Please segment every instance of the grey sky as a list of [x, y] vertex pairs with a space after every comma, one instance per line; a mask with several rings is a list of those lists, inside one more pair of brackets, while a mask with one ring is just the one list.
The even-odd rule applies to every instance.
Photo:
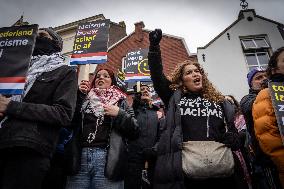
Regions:
[[[196, 52], [196, 48], [205, 45], [234, 21], [236, 20], [240, 9], [240, 0], [139, 0], [49, 0], [0, 0], [0, 27], [10, 26], [16, 21], [24, 11], [24, 20], [33, 23], [38, 23], [41, 27], [52, 26], [57, 26], [99, 14], [104, 14], [104, 16], [114, 22], [125, 21], [128, 34], [134, 30], [134, 23], [140, 21], [144, 21], [145, 27], [147, 29], [161, 28], [164, 33], [179, 36], [185, 38], [187, 45], [192, 53]], [[256, 14], [279, 22], [284, 24], [284, 0], [247, 0], [250, 9], [255, 9]]]

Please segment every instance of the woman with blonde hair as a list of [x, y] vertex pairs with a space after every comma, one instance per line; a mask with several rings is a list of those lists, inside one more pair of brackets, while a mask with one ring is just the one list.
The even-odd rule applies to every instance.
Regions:
[[[165, 130], [161, 136], [157, 150], [158, 157], [156, 164], [154, 182], [154, 188], [169, 188], [174, 189], [193, 188], [233, 188], [238, 186], [233, 177], [234, 160], [230, 149], [235, 150], [239, 148], [239, 144], [237, 131], [233, 124], [234, 110], [231, 104], [224, 100], [224, 96], [214, 88], [200, 64], [191, 60], [187, 60], [178, 65], [169, 79], [163, 73], [161, 55], [159, 45], [162, 38], [162, 31], [157, 29], [149, 34], [150, 45], [148, 57], [151, 76], [156, 91], [166, 106], [167, 111], [165, 125]], [[206, 150], [213, 150], [207, 147], [208, 143], [222, 145], [227, 152], [229, 158], [225, 160], [226, 171], [222, 172], [223, 166], [220, 166], [212, 172], [208, 169], [203, 172], [205, 175], [199, 174], [201, 169], [205, 167], [209, 167], [223, 158], [221, 154], [216, 156], [219, 160], [215, 160], [208, 158], [202, 162], [197, 163], [198, 168], [191, 167], [189, 158], [194, 157], [188, 153], [187, 149], [192, 149], [187, 145], [192, 143], [199, 144], [206, 144], [196, 150], [202, 153], [206, 153]], [[199, 157], [192, 160], [200, 161]]]

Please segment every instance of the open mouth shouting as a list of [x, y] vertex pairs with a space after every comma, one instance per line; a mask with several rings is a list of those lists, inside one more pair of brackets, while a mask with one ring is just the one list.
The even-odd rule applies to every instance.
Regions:
[[97, 84], [98, 86], [102, 86], [104, 83], [104, 81], [103, 80], [99, 80]]
[[193, 81], [195, 85], [200, 85], [201, 83], [201, 78], [197, 77], [199, 78], [195, 78]]

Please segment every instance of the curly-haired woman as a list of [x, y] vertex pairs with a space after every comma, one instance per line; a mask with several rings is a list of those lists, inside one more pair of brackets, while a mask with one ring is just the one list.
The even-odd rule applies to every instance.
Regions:
[[[187, 60], [178, 65], [169, 79], [163, 73], [161, 54], [159, 44], [162, 37], [162, 31], [157, 29], [149, 34], [150, 45], [148, 57], [151, 76], [155, 89], [165, 104], [167, 109], [165, 130], [161, 136], [157, 150], [158, 155], [155, 172], [154, 188], [169, 188], [173, 189], [194, 188], [232, 188], [237, 186], [235, 182], [232, 174], [219, 178], [208, 177], [202, 180], [190, 177], [183, 170], [183, 154], [184, 144], [189, 141], [214, 141], [222, 143], [234, 150], [239, 148], [238, 134], [233, 124], [233, 119], [234, 111], [232, 105], [228, 102], [224, 100], [224, 96], [213, 87], [199, 63]], [[228, 132], [226, 132], [224, 119], [225, 115], [228, 128]]]

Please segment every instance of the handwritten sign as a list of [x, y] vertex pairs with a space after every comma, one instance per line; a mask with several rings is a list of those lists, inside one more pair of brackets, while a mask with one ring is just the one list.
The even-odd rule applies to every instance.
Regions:
[[27, 25], [23, 26], [16, 26], [10, 27], [0, 28], [0, 94], [7, 94], [11, 95], [16, 94], [21, 94], [24, 92], [24, 88], [26, 76], [29, 66], [35, 42], [38, 29], [38, 25]]

